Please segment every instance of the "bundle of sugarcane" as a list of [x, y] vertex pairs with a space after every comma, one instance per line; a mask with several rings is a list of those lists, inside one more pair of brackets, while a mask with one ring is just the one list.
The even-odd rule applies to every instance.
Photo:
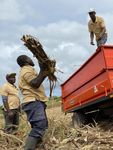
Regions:
[[57, 77], [55, 76], [56, 66], [56, 62], [55, 60], [51, 60], [47, 55], [44, 50], [42, 45], [41, 44], [38, 39], [30, 35], [22, 35], [24, 36], [20, 39], [23, 41], [24, 41], [24, 45], [30, 50], [37, 59], [39, 64], [40, 69], [42, 69], [47, 75], [50, 82], [50, 97], [52, 92], [52, 91], [54, 84], [57, 80]]

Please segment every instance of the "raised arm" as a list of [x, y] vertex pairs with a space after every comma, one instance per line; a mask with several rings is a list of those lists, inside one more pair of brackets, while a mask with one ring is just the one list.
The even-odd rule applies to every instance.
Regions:
[[31, 80], [29, 84], [33, 87], [38, 88], [39, 88], [39, 87], [42, 83], [46, 77], [46, 74], [45, 76], [43, 71], [40, 71], [37, 77]]

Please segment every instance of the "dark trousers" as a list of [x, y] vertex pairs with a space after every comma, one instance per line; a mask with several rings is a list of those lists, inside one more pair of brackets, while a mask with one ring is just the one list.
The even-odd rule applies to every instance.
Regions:
[[31, 125], [31, 129], [32, 128], [29, 134], [29, 136], [36, 137], [36, 138], [38, 137], [42, 138], [45, 132], [45, 131], [48, 127], [48, 122], [45, 110], [46, 109], [46, 105], [45, 103], [38, 100], [32, 102], [30, 102], [26, 104], [22, 105], [22, 108], [25, 112], [27, 114], [27, 118]]
[[5, 126], [4, 130], [5, 132], [10, 134], [17, 130], [19, 125], [19, 110], [17, 109], [13, 109], [9, 111], [12, 111], [13, 115], [11, 116], [10, 117], [8, 112], [3, 110], [4, 117], [5, 121]]

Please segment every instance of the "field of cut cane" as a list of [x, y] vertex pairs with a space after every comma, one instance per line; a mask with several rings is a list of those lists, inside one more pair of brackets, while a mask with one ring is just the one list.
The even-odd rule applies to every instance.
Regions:
[[[47, 113], [49, 121], [49, 128], [46, 133], [44, 137], [44, 141], [43, 142], [46, 148], [46, 150], [113, 150], [113, 122], [109, 121], [103, 122], [102, 121], [100, 125], [95, 123], [95, 127], [91, 126], [85, 126], [82, 128], [78, 128], [74, 129], [72, 126], [71, 121], [71, 114], [66, 115], [61, 111], [61, 107], [59, 106], [56, 107], [53, 105], [47, 109]], [[28, 133], [30, 130], [30, 126], [26, 120], [26, 119], [25, 115], [22, 115], [20, 121], [20, 125], [18, 133], [15, 135], [9, 135], [5, 134], [1, 129], [0, 132], [0, 150], [23, 150], [23, 146]], [[2, 130], [3, 126], [3, 117], [1, 113], [0, 118], [0, 127]]]

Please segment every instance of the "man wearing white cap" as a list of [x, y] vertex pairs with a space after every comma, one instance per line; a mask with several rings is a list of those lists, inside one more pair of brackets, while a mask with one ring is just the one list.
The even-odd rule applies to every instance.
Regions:
[[88, 11], [90, 12], [88, 12], [91, 19], [90, 20], [88, 23], [88, 27], [90, 34], [90, 41], [91, 39], [90, 43], [91, 45], [95, 45], [94, 42], [94, 36], [95, 34], [97, 44], [97, 48], [98, 47], [105, 44], [107, 40], [107, 33], [105, 23], [103, 18], [98, 16], [96, 16], [96, 12], [93, 8]]

